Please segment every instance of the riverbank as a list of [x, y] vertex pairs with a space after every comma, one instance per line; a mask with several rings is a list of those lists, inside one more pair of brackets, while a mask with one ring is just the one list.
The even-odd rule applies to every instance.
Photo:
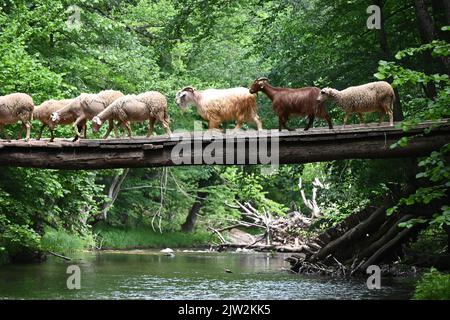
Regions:
[[104, 227], [95, 230], [97, 246], [98, 249], [106, 249], [110, 250], [115, 249], [154, 249], [170, 247], [171, 248], [183, 248], [206, 247], [215, 242], [216, 240], [215, 236], [205, 231], [199, 231], [191, 233], [187, 233], [179, 231], [168, 231], [161, 233], [150, 228], [143, 227], [135, 228], [127, 228], [121, 229]]

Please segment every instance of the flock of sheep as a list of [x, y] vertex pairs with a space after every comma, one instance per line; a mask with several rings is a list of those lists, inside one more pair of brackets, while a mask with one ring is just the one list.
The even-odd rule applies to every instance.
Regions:
[[[235, 129], [239, 129], [244, 122], [254, 122], [259, 130], [262, 130], [262, 124], [257, 113], [256, 93], [260, 91], [264, 92], [272, 102], [273, 109], [279, 119], [279, 130], [288, 129], [285, 122], [293, 115], [308, 117], [309, 121], [305, 130], [309, 130], [316, 116], [326, 120], [330, 129], [334, 128], [325, 106], [326, 99], [333, 99], [345, 112], [344, 127], [350, 114], [358, 114], [361, 123], [365, 122], [362, 113], [378, 111], [382, 122], [386, 114], [389, 114], [390, 125], [393, 126], [393, 113], [394, 91], [389, 83], [381, 81], [348, 88], [341, 91], [329, 88], [322, 89], [311, 87], [295, 89], [274, 87], [270, 85], [267, 78], [257, 78], [249, 88], [211, 89], [201, 91], [189, 86], [177, 92], [175, 99], [178, 106], [185, 110], [189, 105], [195, 105], [200, 116], [207, 121], [210, 129], [218, 129], [223, 121], [236, 121]], [[55, 125], [73, 125], [75, 132], [74, 142], [79, 138], [86, 138], [87, 121], [91, 119], [93, 132], [98, 132], [103, 123], [108, 122], [108, 130], [103, 138], [107, 138], [113, 129], [117, 138], [117, 127], [121, 127], [125, 136], [125, 130], [132, 137], [130, 123], [149, 120], [147, 137], [152, 135], [156, 121], [160, 121], [167, 134], [171, 134], [166, 96], [158, 92], [151, 91], [136, 95], [125, 95], [119, 91], [105, 90], [97, 94], [82, 94], [74, 99], [50, 100], [35, 107], [32, 98], [24, 93], [14, 93], [0, 97], [0, 129], [3, 133], [4, 124], [11, 124], [21, 121], [22, 125], [18, 136], [19, 140], [26, 129], [26, 140], [30, 140], [31, 120], [35, 119], [40, 121], [42, 125], [37, 139], [39, 140], [45, 127], [49, 128], [53, 142]]]

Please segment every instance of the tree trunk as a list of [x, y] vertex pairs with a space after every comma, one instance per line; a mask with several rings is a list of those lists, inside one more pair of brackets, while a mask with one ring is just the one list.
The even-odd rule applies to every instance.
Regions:
[[[433, 19], [428, 10], [428, 8], [424, 0], [415, 0], [415, 9], [418, 22], [418, 27], [421, 38], [423, 43], [429, 43], [438, 38], [438, 33], [435, 27]], [[424, 55], [424, 70], [426, 74], [433, 74], [433, 59], [430, 52], [426, 52]], [[450, 60], [446, 57], [440, 57], [439, 59], [444, 67], [441, 70], [441, 72], [446, 74], [450, 74]], [[427, 84], [427, 96], [430, 98], [435, 98], [437, 94], [437, 91], [434, 83], [431, 82]]]
[[443, 0], [444, 11], [445, 13], [446, 25], [450, 25], [450, 0]]
[[108, 200], [103, 204], [100, 214], [96, 216], [90, 224], [93, 225], [103, 220], [106, 220], [108, 211], [114, 203], [120, 193], [121, 187], [130, 170], [131, 169], [127, 168], [120, 175], [116, 175], [113, 179], [113, 180], [109, 188], [107, 196]]
[[210, 185], [210, 179], [203, 179], [203, 178], [198, 181], [198, 190], [196, 194], [196, 198], [187, 216], [185, 222], [181, 226], [181, 230], [184, 232], [192, 232], [194, 229], [198, 214], [202, 207], [206, 199], [207, 193], [201, 189]]
[[443, 228], [447, 235], [447, 253], [449, 253], [450, 255], [450, 225], [444, 224]]
[[[379, 6], [380, 10], [381, 18], [381, 23], [380, 28], [378, 32], [380, 45], [383, 55], [383, 56], [386, 61], [394, 59], [389, 46], [387, 38], [387, 33], [385, 27], [384, 3], [384, 0], [374, 0], [374, 4]], [[397, 88], [394, 89], [395, 97], [393, 114], [394, 118], [394, 121], [402, 121], [404, 118], [399, 93]], [[389, 79], [389, 82], [392, 82], [392, 79]]]

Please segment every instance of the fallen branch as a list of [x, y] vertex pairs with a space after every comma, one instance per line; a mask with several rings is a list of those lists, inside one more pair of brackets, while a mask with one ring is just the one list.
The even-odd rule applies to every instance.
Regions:
[[69, 261], [73, 260], [72, 259], [68, 257], [55, 253], [51, 251], [46, 251], [50, 254], [56, 257]]

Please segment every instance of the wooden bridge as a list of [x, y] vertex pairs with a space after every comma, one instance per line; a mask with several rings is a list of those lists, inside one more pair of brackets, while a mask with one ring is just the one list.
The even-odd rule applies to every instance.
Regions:
[[[293, 131], [264, 130], [260, 132], [251, 130], [222, 133], [217, 131], [175, 133], [170, 136], [155, 136], [150, 138], [118, 139], [85, 139], [75, 142], [64, 139], [56, 139], [53, 143], [46, 140], [35, 141], [0, 140], [0, 166], [6, 166], [63, 169], [91, 169], [185, 165], [218, 164], [265, 164], [269, 162], [282, 164], [303, 163], [356, 158], [366, 159], [379, 158], [399, 158], [424, 156], [450, 142], [450, 124], [448, 120], [437, 123], [429, 122], [420, 124], [407, 132], [394, 127], [370, 125], [366, 126], [359, 125], [343, 127], [336, 127], [333, 131], [326, 128], [315, 128], [305, 132], [300, 129]], [[389, 147], [403, 137], [413, 137], [405, 147]], [[429, 132], [429, 127], [437, 127]]]

